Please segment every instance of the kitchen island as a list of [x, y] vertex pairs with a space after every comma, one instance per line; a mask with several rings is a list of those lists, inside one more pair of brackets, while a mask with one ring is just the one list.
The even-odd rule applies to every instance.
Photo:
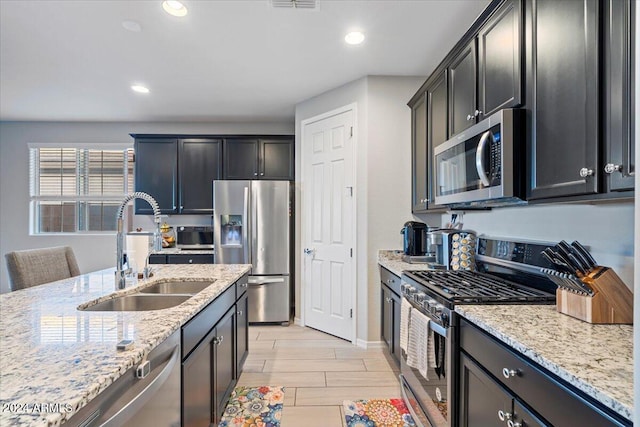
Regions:
[[[0, 425], [31, 426], [58, 426], [76, 413], [128, 370], [143, 361], [147, 354], [184, 325], [237, 281], [250, 271], [251, 265], [210, 265], [163, 265], [154, 267], [154, 276], [124, 290], [116, 290], [113, 268], [6, 294], [0, 295]], [[211, 285], [181, 304], [171, 308], [149, 311], [79, 311], [78, 307], [94, 300], [98, 302], [118, 296], [135, 293], [154, 282], [185, 279], [211, 281]], [[115, 344], [124, 339], [134, 340], [133, 346], [125, 351], [118, 351]]]

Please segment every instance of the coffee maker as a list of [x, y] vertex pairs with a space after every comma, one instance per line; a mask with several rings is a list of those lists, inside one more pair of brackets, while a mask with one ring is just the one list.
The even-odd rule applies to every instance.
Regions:
[[435, 252], [430, 251], [428, 239], [428, 233], [435, 228], [431, 227], [424, 223], [413, 221], [407, 221], [404, 225], [400, 232], [403, 236], [403, 249], [404, 253], [403, 260], [410, 263], [418, 263], [435, 262]]

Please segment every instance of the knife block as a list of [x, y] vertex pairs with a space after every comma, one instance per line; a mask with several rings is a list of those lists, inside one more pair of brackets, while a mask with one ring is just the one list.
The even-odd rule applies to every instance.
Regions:
[[614, 271], [607, 267], [598, 266], [587, 275], [580, 277], [583, 283], [587, 284], [594, 292], [593, 296], [582, 295], [560, 288], [556, 290], [557, 306], [557, 311], [592, 324], [633, 324], [633, 294]]

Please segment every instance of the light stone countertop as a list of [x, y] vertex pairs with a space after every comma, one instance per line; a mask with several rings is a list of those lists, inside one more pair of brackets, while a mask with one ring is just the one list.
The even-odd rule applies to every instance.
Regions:
[[403, 251], [401, 250], [378, 250], [378, 263], [385, 268], [400, 278], [403, 270], [421, 271], [426, 270], [432, 270], [427, 263], [417, 263], [413, 264], [402, 261]]
[[[93, 312], [76, 310], [79, 305], [96, 299], [103, 300], [111, 298], [115, 290], [113, 268], [22, 290], [0, 295], [0, 426], [57, 426], [70, 417], [123, 374], [128, 369], [136, 365], [154, 348], [184, 324], [221, 293], [251, 269], [250, 265], [229, 265], [199, 264], [195, 265], [154, 265], [154, 276], [147, 280], [140, 280], [137, 285], [117, 292], [117, 295], [130, 294], [152, 283], [177, 279], [212, 280], [211, 285], [185, 302], [175, 307], [162, 310], [130, 312]], [[136, 342], [128, 351], [116, 351], [116, 343], [123, 339], [132, 339]], [[17, 414], [15, 405], [28, 405]]]
[[593, 325], [557, 312], [554, 305], [458, 305], [456, 311], [488, 333], [524, 355], [629, 420], [633, 418], [633, 325]]

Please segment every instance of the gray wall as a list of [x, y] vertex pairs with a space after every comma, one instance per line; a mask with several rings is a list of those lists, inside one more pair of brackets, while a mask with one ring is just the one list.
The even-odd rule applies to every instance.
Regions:
[[[293, 123], [75, 123], [53, 122], [0, 122], [0, 253], [3, 257], [0, 278], [0, 293], [9, 291], [4, 254], [11, 251], [70, 244], [74, 250], [82, 273], [115, 266], [115, 239], [113, 234], [105, 235], [71, 235], [29, 236], [29, 208], [28, 143], [85, 143], [90, 144], [133, 143], [130, 133], [238, 134], [242, 133], [251, 134], [290, 134], [294, 132]], [[174, 216], [168, 222], [182, 222], [197, 223], [201, 219], [192, 215], [185, 218]]]

